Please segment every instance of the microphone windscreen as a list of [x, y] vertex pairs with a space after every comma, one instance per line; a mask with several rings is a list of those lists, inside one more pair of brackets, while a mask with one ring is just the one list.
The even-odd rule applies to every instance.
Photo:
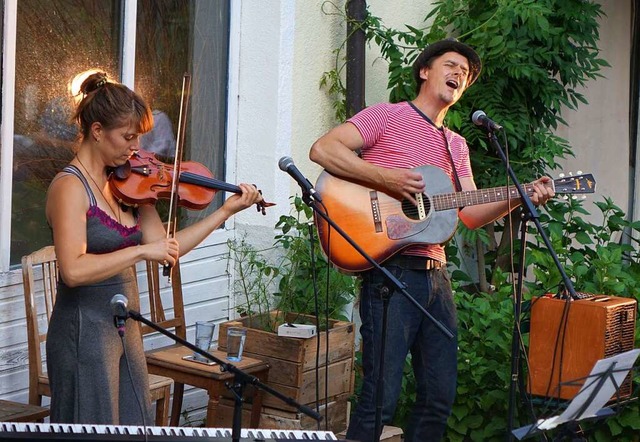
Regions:
[[293, 162], [292, 158], [287, 156], [283, 156], [279, 161], [278, 166], [279, 164], [279, 168], [283, 171], [287, 171], [288, 167], [293, 164]]
[[486, 115], [485, 112], [481, 110], [478, 110], [473, 113], [472, 118], [473, 123], [477, 125], [482, 125], [482, 118], [487, 116]]
[[112, 297], [112, 298], [110, 302], [111, 308], [115, 310], [117, 308], [124, 307], [122, 308], [126, 309], [128, 305], [128, 300], [126, 296], [122, 294], [117, 294]]

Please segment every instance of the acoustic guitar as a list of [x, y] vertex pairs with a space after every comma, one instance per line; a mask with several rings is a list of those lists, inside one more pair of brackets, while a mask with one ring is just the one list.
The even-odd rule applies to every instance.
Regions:
[[[409, 246], [417, 244], [443, 244], [452, 237], [457, 226], [458, 210], [462, 207], [506, 200], [519, 197], [516, 186], [505, 186], [479, 190], [455, 192], [449, 176], [442, 170], [434, 166], [422, 166], [414, 169], [422, 175], [427, 193], [416, 194], [417, 206], [398, 195], [391, 195], [379, 189], [371, 188], [356, 181], [347, 180], [331, 174], [325, 170], [319, 176], [315, 187], [321, 196], [328, 215], [343, 230], [368, 254], [378, 262], [382, 262]], [[333, 264], [344, 271], [357, 272], [371, 269], [372, 265], [363, 257], [337, 232], [333, 230], [325, 220], [316, 215], [315, 220], [322, 248]], [[592, 174], [581, 174], [557, 179], [547, 183], [558, 194], [587, 194], [595, 192], [596, 183]], [[534, 193], [533, 183], [522, 185], [529, 196]]]

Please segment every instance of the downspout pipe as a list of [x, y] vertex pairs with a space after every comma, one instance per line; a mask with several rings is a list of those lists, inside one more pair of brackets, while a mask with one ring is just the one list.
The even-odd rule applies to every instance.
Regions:
[[348, 0], [346, 8], [348, 23], [347, 27], [346, 72], [346, 115], [348, 118], [361, 110], [365, 107], [365, 46], [366, 41], [364, 32], [360, 27], [366, 16], [367, 0]]
[[[627, 209], [627, 219], [631, 221], [639, 219], [640, 213], [636, 213], [639, 209], [637, 205], [638, 192], [637, 191], [640, 180], [640, 172], [638, 169], [638, 142], [640, 119], [640, 12], [637, 6], [636, 2], [632, 2], [631, 45], [630, 86], [629, 135], [629, 193]], [[630, 228], [626, 228], [621, 241], [625, 244], [631, 244], [631, 236], [633, 232]]]

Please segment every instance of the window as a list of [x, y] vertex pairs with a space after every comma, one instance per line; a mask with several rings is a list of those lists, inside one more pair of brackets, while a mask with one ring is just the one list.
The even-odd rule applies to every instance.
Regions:
[[[167, 161], [173, 156], [179, 115], [183, 73], [191, 73], [192, 83], [189, 111], [185, 120], [186, 135], [183, 161], [193, 160], [205, 164], [216, 178], [224, 180], [224, 171], [229, 29], [229, 1], [155, 0], [20, 0], [17, 4], [17, 25], [15, 31], [15, 107], [3, 110], [3, 117], [8, 112], [14, 112], [12, 204], [11, 212], [10, 265], [18, 264], [22, 256], [52, 242], [51, 235], [44, 216], [45, 191], [54, 175], [73, 158], [77, 129], [69, 120], [74, 106], [67, 88], [70, 80], [78, 73], [91, 68], [102, 68], [113, 78], [133, 86], [149, 103], [154, 111], [157, 127], [143, 138], [142, 147], [156, 153], [159, 159]], [[220, 191], [214, 201], [206, 210], [199, 212], [184, 210], [180, 217], [182, 223], [190, 223], [217, 208], [223, 199]], [[126, 34], [127, 29], [135, 29], [135, 34]]]

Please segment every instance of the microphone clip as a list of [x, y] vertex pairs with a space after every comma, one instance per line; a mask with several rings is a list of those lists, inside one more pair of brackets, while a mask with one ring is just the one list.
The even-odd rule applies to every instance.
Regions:
[[126, 317], [118, 316], [114, 316], [113, 320], [114, 322], [114, 326], [115, 326], [120, 337], [124, 337], [125, 329]]

